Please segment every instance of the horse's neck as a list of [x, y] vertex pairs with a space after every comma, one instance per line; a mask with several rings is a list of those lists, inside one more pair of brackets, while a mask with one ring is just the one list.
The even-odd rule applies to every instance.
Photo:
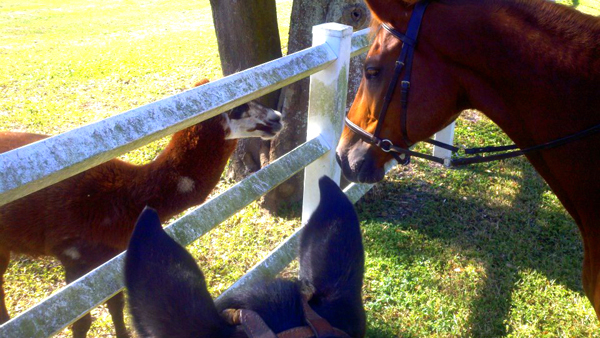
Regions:
[[[474, 108], [481, 110], [503, 128], [513, 139], [518, 135], [524, 135], [523, 139], [514, 141], [523, 145], [548, 141], [552, 138], [566, 135], [552, 135], [552, 129], [560, 128], [568, 135], [600, 122], [600, 99], [597, 94], [600, 87], [600, 20], [545, 1], [516, 1], [489, 1], [482, 5], [465, 6], [459, 20], [470, 24], [452, 23], [454, 29], [442, 34], [452, 42], [446, 42], [445, 48], [454, 48], [452, 57], [461, 69], [467, 69], [462, 75], [467, 95]], [[535, 135], [526, 135], [534, 129]], [[446, 13], [447, 17], [456, 17]]]
[[203, 202], [217, 184], [228, 160], [236, 145], [236, 140], [225, 140], [225, 131], [222, 124], [221, 115], [175, 133], [167, 146], [154, 161], [144, 167], [139, 182], [148, 186], [136, 190], [142, 195], [150, 199], [145, 203], [157, 209], [163, 220], [188, 208]]
[[[471, 24], [466, 26], [454, 21], [455, 32], [442, 33], [448, 39], [453, 39], [446, 46], [456, 45], [452, 59], [458, 64], [456, 68], [472, 107], [482, 111], [503, 129], [514, 142], [522, 148], [544, 143], [579, 132], [600, 123], [600, 25], [600, 20], [541, 1], [497, 1], [489, 0], [485, 11], [467, 13], [455, 20], [463, 20]], [[595, 203], [579, 203], [580, 197], [593, 195], [600, 191], [600, 181], [591, 178], [589, 170], [600, 166], [600, 153], [586, 150], [597, 148], [600, 135], [596, 135], [550, 150], [533, 153], [527, 156], [578, 223], [586, 221], [585, 217], [599, 213]]]

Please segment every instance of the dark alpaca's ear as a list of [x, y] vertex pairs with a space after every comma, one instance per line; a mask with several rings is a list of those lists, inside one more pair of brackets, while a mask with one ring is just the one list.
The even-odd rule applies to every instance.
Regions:
[[194, 84], [194, 87], [197, 87], [205, 84], [210, 82], [207, 78], [203, 79]]
[[320, 193], [320, 201], [317, 208], [310, 218], [300, 238], [300, 279], [310, 282], [315, 288], [316, 292], [310, 302], [311, 306], [322, 316], [326, 318], [333, 326], [343, 330], [353, 337], [364, 336], [365, 317], [361, 294], [364, 270], [364, 252], [358, 218], [352, 204], [334, 181], [324, 175], [319, 181]]
[[219, 315], [207, 290], [203, 275], [190, 254], [182, 247], [166, 234], [161, 225], [156, 211], [146, 207], [139, 217], [125, 257], [125, 282], [129, 297], [130, 310], [137, 332], [143, 337], [228, 337], [233, 330]]

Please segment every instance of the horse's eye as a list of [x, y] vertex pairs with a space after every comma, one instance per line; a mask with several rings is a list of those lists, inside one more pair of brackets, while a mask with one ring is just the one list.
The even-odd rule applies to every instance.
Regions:
[[380, 71], [378, 68], [372, 67], [367, 67], [365, 70], [365, 75], [367, 79], [371, 79], [377, 76], [379, 76], [378, 75]]

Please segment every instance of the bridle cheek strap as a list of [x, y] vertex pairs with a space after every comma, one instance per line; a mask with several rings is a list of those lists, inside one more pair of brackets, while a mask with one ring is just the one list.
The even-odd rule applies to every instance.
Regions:
[[[402, 41], [402, 49], [399, 57], [395, 64], [394, 72], [385, 95], [383, 103], [381, 107], [376, 128], [373, 134], [367, 132], [352, 122], [346, 117], [345, 122], [348, 127], [366, 142], [377, 146], [385, 152], [389, 152], [400, 164], [408, 164], [410, 161], [410, 155], [412, 152], [408, 150], [401, 152], [394, 151], [395, 145], [388, 139], [382, 139], [380, 135], [388, 109], [399, 81], [401, 90], [401, 124], [403, 140], [407, 147], [410, 147], [412, 143], [408, 138], [407, 127], [407, 121], [408, 99], [410, 87], [412, 65], [418, 34], [425, 11], [429, 3], [429, 0], [425, 0], [417, 3], [410, 18], [408, 26], [407, 33], [403, 34], [385, 24], [381, 24], [383, 28]], [[404, 72], [404, 76], [400, 82], [401, 73]]]
[[404, 76], [400, 82], [401, 95], [400, 99], [401, 103], [401, 127], [403, 140], [408, 148], [413, 143], [409, 140], [407, 129], [408, 99], [411, 82], [412, 65], [419, 32], [422, 20], [426, 9], [429, 4], [429, 0], [421, 1], [416, 4], [410, 17], [406, 34], [401, 33], [382, 22], [382, 27], [391, 34], [402, 41], [402, 47], [400, 55], [395, 64], [394, 73], [389, 85], [380, 111], [378, 123], [373, 137], [378, 138], [382, 128], [384, 119], [399, 81], [402, 71], [404, 71]]

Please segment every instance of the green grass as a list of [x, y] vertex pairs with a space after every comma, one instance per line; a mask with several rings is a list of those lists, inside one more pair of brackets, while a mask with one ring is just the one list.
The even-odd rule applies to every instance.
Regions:
[[[389, 337], [393, 334], [403, 337], [455, 337], [462, 336], [485, 337], [509, 336], [513, 337], [565, 337], [600, 336], [595, 315], [581, 288], [580, 278], [582, 251], [577, 227], [542, 180], [525, 160], [517, 159], [495, 164], [481, 165], [466, 169], [450, 170], [420, 162], [392, 174], [358, 205], [364, 223], [368, 258], [366, 291], [368, 299], [366, 305], [375, 315], [370, 324], [370, 337]], [[463, 133], [470, 124], [477, 124], [477, 130], [497, 129], [486, 118], [474, 123], [461, 118], [456, 141], [467, 144], [474, 142], [473, 137]]]
[[571, 6], [576, 6], [577, 9], [585, 13], [597, 16], [600, 15], [600, 2], [596, 0], [558, 0], [557, 2], [565, 4]]
[[[478, 165], [466, 169], [450, 170], [418, 161], [407, 167], [395, 169], [356, 205], [363, 225], [367, 260], [364, 290], [364, 299], [368, 314], [368, 337], [600, 337], [600, 327], [593, 311], [581, 288], [580, 278], [582, 249], [576, 226], [547, 186], [524, 159], [515, 159], [499, 163]], [[179, 92], [201, 78], [218, 79], [221, 75], [209, 4], [206, 0], [193, 2], [177, 1], [29, 1], [3, 0], [0, 4], [0, 129], [56, 134]], [[211, 293], [218, 295], [299, 226], [297, 210], [286, 217], [269, 217], [253, 203], [189, 247], [205, 272]], [[64, 285], [61, 267], [52, 259], [35, 259], [14, 256], [6, 276], [7, 307], [13, 316], [23, 311]], [[457, 143], [473, 146], [491, 143], [501, 144], [509, 142], [493, 123], [474, 112], [458, 120]], [[112, 337], [112, 323], [105, 307], [92, 311], [95, 319], [90, 337]], [[122, 157], [137, 163], [152, 159], [167, 140], [162, 140]], [[286, 39], [292, 0], [278, 0], [277, 4], [281, 36]], [[600, 0], [570, 1], [589, 13], [600, 15]], [[295, 262], [283, 275], [293, 275], [298, 267]], [[231, 183], [223, 180], [216, 190], [221, 191]], [[58, 336], [67, 338], [71, 333], [66, 329]]]

